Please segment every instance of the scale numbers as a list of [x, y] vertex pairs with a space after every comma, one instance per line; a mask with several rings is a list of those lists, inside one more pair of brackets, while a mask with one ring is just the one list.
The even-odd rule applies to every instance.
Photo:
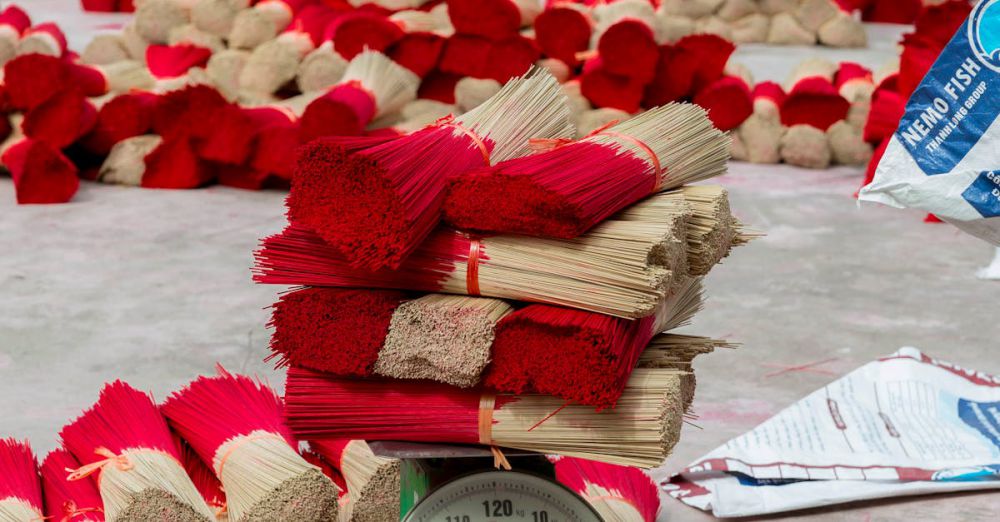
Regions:
[[602, 522], [586, 502], [570, 491], [555, 482], [532, 474], [517, 472], [491, 471], [458, 478], [431, 493], [406, 516], [404, 522]]

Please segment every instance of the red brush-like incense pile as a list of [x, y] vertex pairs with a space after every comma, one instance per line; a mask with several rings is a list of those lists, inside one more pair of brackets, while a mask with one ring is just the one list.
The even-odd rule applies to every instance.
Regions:
[[531, 23], [541, 10], [539, 3], [533, 0], [447, 0], [449, 16], [457, 34], [478, 36], [497, 41], [517, 34], [520, 27]]
[[13, 522], [20, 521], [43, 520], [42, 495], [37, 462], [28, 443], [9, 438], [0, 440], [0, 519]]
[[535, 143], [552, 148], [548, 151], [503, 162], [489, 168], [477, 170], [452, 180], [444, 207], [445, 222], [460, 229], [565, 238], [576, 237], [621, 209], [653, 193], [713, 177], [724, 172], [728, 153], [728, 138], [714, 128], [703, 110], [697, 106], [673, 104], [649, 111], [620, 123], [599, 130], [576, 142]]
[[655, 522], [660, 509], [658, 488], [651, 478], [640, 469], [569, 457], [556, 458], [554, 465], [556, 480], [579, 495], [595, 508], [604, 520], [614, 521]]
[[155, 77], [161, 79], [175, 78], [184, 75], [193, 67], [204, 67], [213, 53], [207, 48], [187, 43], [180, 43], [175, 45], [150, 45], [146, 50], [146, 63], [151, 74]]
[[326, 30], [325, 38], [332, 41], [335, 49], [340, 55], [349, 60], [366, 50], [384, 52], [405, 36], [402, 28], [385, 17], [372, 13], [359, 10], [339, 16], [329, 24]]
[[69, 475], [68, 480], [94, 480], [100, 489], [106, 518], [113, 520], [141, 519], [154, 510], [173, 520], [202, 521], [212, 520], [214, 516], [186, 473], [166, 422], [150, 397], [120, 381], [115, 381], [102, 388], [98, 402], [60, 432], [63, 444], [83, 465]]
[[693, 102], [706, 110], [712, 123], [721, 131], [729, 131], [735, 129], [747, 119], [753, 112], [753, 97], [750, 88], [744, 80], [738, 77], [730, 76], [725, 76], [708, 85], [694, 96]]
[[632, 2], [634, 3], [610, 4], [599, 6], [596, 50], [601, 62], [601, 68], [608, 73], [627, 77], [644, 85], [649, 83], [655, 75], [659, 52], [656, 31], [657, 22], [652, 4], [644, 2]]
[[305, 461], [296, 450], [297, 443], [283, 423], [283, 402], [270, 388], [248, 377], [229, 374], [220, 367], [218, 377], [200, 377], [182, 390], [171, 395], [161, 408], [176, 432], [187, 441], [203, 462], [209, 463], [225, 489], [228, 515], [236, 520], [270, 519], [275, 520], [328, 520], [337, 516], [337, 487], [314, 466]]
[[683, 325], [701, 308], [701, 285], [698, 279], [689, 279], [682, 283], [674, 295], [661, 306], [653, 316], [633, 321], [594, 313], [542, 305], [532, 305], [508, 315], [498, 325], [492, 353], [492, 361], [483, 377], [485, 388], [511, 393], [538, 393], [555, 396], [572, 402], [603, 408], [615, 406], [644, 348], [657, 333]]
[[674, 44], [661, 46], [659, 59], [655, 69], [656, 73], [651, 82], [645, 89], [643, 107], [654, 107], [691, 97], [713, 82], [722, 77], [725, 66], [736, 47], [732, 43], [718, 36], [709, 34], [697, 34], [684, 37]]
[[376, 456], [364, 440], [313, 440], [309, 442], [310, 447], [336, 468], [344, 478], [350, 500], [349, 505], [351, 520], [359, 522], [379, 522], [399, 519], [401, 481], [399, 460]]
[[295, 365], [340, 375], [365, 377], [373, 374], [373, 367], [386, 338], [393, 313], [406, 296], [403, 292], [320, 288], [310, 288], [284, 294], [275, 305], [270, 325], [275, 330], [270, 345], [274, 357], [280, 357], [279, 366]]
[[821, 77], [814, 76], [805, 78], [797, 82], [789, 92], [781, 107], [781, 120], [782, 124], [789, 127], [802, 124], [808, 125], [824, 131], [837, 122], [845, 119], [850, 108], [850, 102], [842, 96], [828, 79]]
[[613, 108], [629, 113], [635, 113], [640, 109], [645, 85], [640, 81], [630, 77], [611, 73], [602, 68], [602, 60], [598, 57], [587, 61], [579, 78], [581, 94], [587, 98], [595, 107]]
[[27, 112], [22, 123], [22, 129], [27, 137], [36, 140], [45, 142], [57, 149], [64, 149], [75, 142], [92, 129], [97, 120], [97, 110], [91, 102], [79, 91], [72, 89], [68, 89], [55, 94], [42, 103]]
[[578, 54], [589, 49], [591, 36], [593, 29], [593, 23], [589, 11], [582, 6], [572, 3], [551, 5], [535, 19], [534, 25], [536, 41], [544, 55], [549, 57], [559, 59], [571, 67], [580, 64]]
[[78, 190], [79, 182], [77, 167], [64, 156], [59, 149], [43, 141], [23, 139], [6, 150], [0, 158], [0, 162], [10, 171], [15, 187], [18, 204], [67, 203]]
[[504, 160], [526, 153], [529, 137], [558, 138], [570, 136], [569, 112], [557, 83], [552, 77], [540, 71], [534, 71], [526, 76], [509, 82], [500, 92], [470, 112], [406, 136], [354, 152], [332, 141], [316, 141], [301, 150], [287, 205], [289, 220], [311, 229], [350, 260], [355, 266], [373, 270], [385, 267], [397, 268], [438, 224], [448, 178], [491, 162]]
[[71, 85], [69, 72], [65, 61], [55, 57], [38, 54], [28, 54], [16, 58], [4, 64], [4, 92], [6, 100], [13, 109], [27, 111], [41, 104], [68, 85]]
[[92, 130], [83, 140], [83, 146], [89, 151], [98, 155], [107, 155], [115, 144], [128, 138], [145, 134], [151, 130], [153, 113], [157, 99], [157, 95], [146, 92], [137, 91], [118, 95], [102, 105], [97, 114], [97, 120]]
[[300, 141], [307, 142], [319, 137], [343, 135], [349, 136], [362, 134], [368, 124], [375, 118], [398, 111], [406, 103], [415, 99], [420, 80], [417, 75], [378, 52], [366, 51], [356, 56], [349, 64], [340, 83], [325, 94], [310, 103], [300, 119]]
[[895, 131], [905, 111], [906, 99], [898, 91], [894, 79], [896, 75], [883, 81], [881, 85], [877, 87], [872, 96], [871, 107], [864, 129], [864, 137], [865, 141], [876, 144], [888, 139]]
[[440, 35], [424, 32], [406, 34], [386, 50], [386, 54], [395, 62], [408, 69], [421, 78], [427, 77], [437, 66], [445, 44], [445, 39]]
[[97, 522], [104, 521], [103, 502], [94, 482], [87, 480], [67, 480], [67, 469], [76, 469], [80, 467], [80, 462], [67, 451], [60, 448], [48, 453], [41, 466], [41, 477], [44, 491], [46, 515], [56, 522]]

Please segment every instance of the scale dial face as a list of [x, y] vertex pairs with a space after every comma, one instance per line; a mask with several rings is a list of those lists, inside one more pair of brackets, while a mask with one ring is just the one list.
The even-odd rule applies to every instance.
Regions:
[[405, 522], [600, 522], [601, 520], [584, 500], [559, 484], [532, 474], [504, 471], [492, 471], [473, 474], [453, 480], [430, 494], [405, 517]]

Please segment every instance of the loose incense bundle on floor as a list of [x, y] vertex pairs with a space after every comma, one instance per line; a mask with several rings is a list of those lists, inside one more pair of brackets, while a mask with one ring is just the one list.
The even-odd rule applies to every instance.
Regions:
[[653, 193], [716, 176], [725, 172], [729, 141], [726, 135], [713, 127], [703, 108], [689, 104], [670, 104], [649, 111], [606, 128], [602, 128], [575, 142], [534, 142], [549, 151], [510, 160], [456, 177], [451, 181], [444, 207], [444, 220], [458, 229], [500, 233], [514, 233], [546, 237], [571, 238], [580, 235], [616, 212]]
[[638, 203], [629, 211], [637, 217], [628, 220], [610, 219], [575, 240], [556, 240], [514, 236], [496, 236], [479, 239], [448, 229], [438, 229], [396, 270], [367, 271], [355, 268], [338, 251], [313, 232], [294, 223], [282, 233], [263, 240], [262, 250], [256, 251], [255, 281], [272, 284], [375, 288], [403, 288], [428, 292], [476, 295], [546, 303], [631, 318], [648, 316], [666, 299], [676, 280], [687, 273], [686, 222], [691, 212], [687, 204], [660, 194]]
[[293, 365], [343, 376], [371, 376], [375, 374], [404, 379], [428, 379], [463, 387], [476, 385], [489, 360], [497, 322], [512, 309], [507, 303], [495, 299], [433, 294], [413, 299], [400, 292], [385, 290], [361, 290], [326, 288], [308, 288], [284, 294], [277, 302], [269, 325], [275, 329], [270, 345], [275, 357], [280, 357], [279, 366]]
[[554, 465], [557, 481], [578, 494], [594, 508], [605, 522], [655, 522], [660, 508], [658, 488], [651, 478], [641, 470], [633, 467], [622, 466], [569, 457], [555, 459]]
[[105, 520], [100, 494], [95, 483], [89, 480], [67, 481], [67, 469], [76, 469], [80, 467], [79, 461], [66, 450], [59, 448], [49, 453], [44, 460], [40, 469], [45, 500], [46, 516], [56, 522], [99, 522]]
[[564, 399], [539, 395], [516, 396], [461, 389], [438, 383], [344, 379], [294, 367], [289, 369], [286, 391], [286, 413], [290, 427], [297, 436], [308, 439], [329, 438], [482, 444], [573, 456], [626, 465], [649, 467], [660, 465], [677, 441], [684, 411], [681, 393], [681, 377], [687, 372], [670, 369], [636, 369], [616, 407], [599, 412], [588, 406], [566, 404]]
[[305, 461], [296, 450], [297, 443], [284, 424], [282, 400], [268, 387], [247, 377], [228, 373], [220, 367], [218, 377], [201, 377], [168, 398], [162, 406], [162, 410], [174, 429], [187, 441], [204, 462], [210, 462], [225, 491], [229, 516], [235, 520], [271, 519], [276, 520], [329, 520], [338, 516], [337, 488], [319, 469]]
[[148, 513], [156, 511], [175, 521], [205, 522], [214, 519], [214, 515], [185, 472], [167, 424], [150, 397], [121, 381], [114, 381], [102, 389], [98, 402], [60, 432], [63, 444], [83, 465], [69, 475], [68, 480], [96, 480], [100, 490], [106, 518], [110, 520], [142, 519]]
[[702, 287], [699, 279], [686, 279], [668, 300], [658, 307], [655, 314], [640, 320], [629, 320], [595, 313], [543, 305], [530, 305], [507, 316], [498, 324], [492, 352], [493, 360], [483, 377], [484, 388], [508, 393], [537, 393], [550, 395], [575, 403], [602, 408], [614, 407], [622, 394], [640, 355], [651, 339], [659, 333], [685, 324], [702, 306]]
[[300, 120], [300, 138], [303, 143], [322, 136], [351, 135], [360, 135], [371, 121], [379, 117], [396, 112], [404, 105], [416, 98], [420, 78], [414, 73], [380, 53], [373, 51], [365, 51], [358, 55], [349, 63], [339, 84], [330, 89], [308, 105]]
[[355, 267], [376, 270], [384, 267], [397, 268], [427, 236], [438, 223], [447, 178], [471, 169], [526, 154], [529, 138], [561, 138], [572, 136], [568, 107], [556, 81], [547, 73], [537, 69], [509, 82], [500, 92], [472, 111], [433, 125], [409, 135], [349, 154], [347, 150], [328, 142], [312, 143], [301, 150], [287, 203], [289, 221], [310, 229], [338, 251]]
[[355, 522], [378, 522], [399, 520], [400, 514], [400, 461], [396, 459], [381, 457], [374, 454], [366, 442], [362, 440], [325, 439], [309, 441], [310, 447], [338, 470], [345, 478], [349, 497], [350, 521]]
[[0, 520], [7, 522], [21, 522], [35, 520], [43, 520], [42, 491], [39, 479], [37, 461], [28, 443], [9, 438], [0, 440]]

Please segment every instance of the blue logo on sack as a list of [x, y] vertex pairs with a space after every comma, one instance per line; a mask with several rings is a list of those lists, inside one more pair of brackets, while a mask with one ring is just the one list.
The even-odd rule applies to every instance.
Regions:
[[981, 2], [976, 7], [970, 18], [968, 26], [970, 43], [976, 55], [982, 63], [994, 70], [1000, 71], [1000, 0], [986, 0]]
[[981, 172], [962, 194], [962, 197], [980, 213], [985, 218], [1000, 217], [1000, 171], [991, 171]]

